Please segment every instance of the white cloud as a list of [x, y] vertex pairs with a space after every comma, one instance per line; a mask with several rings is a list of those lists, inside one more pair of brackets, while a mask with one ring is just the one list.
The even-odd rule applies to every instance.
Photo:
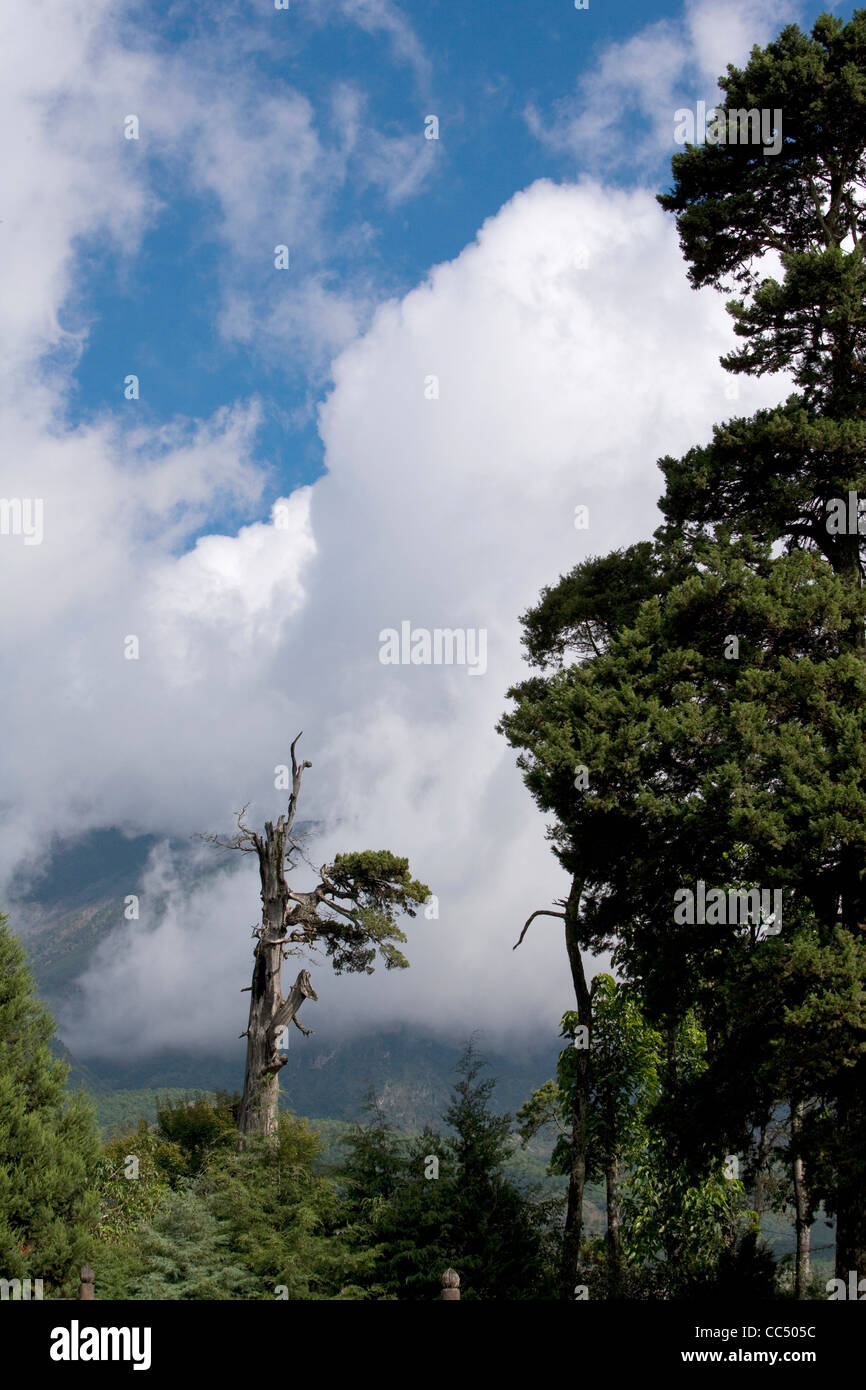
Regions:
[[[389, 209], [417, 194], [435, 169], [435, 142], [426, 142], [420, 113], [397, 130], [378, 126], [363, 90], [339, 81], [320, 92], [320, 110], [300, 90], [263, 81], [252, 64], [238, 65], [236, 35], [222, 35], [159, 52], [128, 31], [129, 17], [119, 0], [34, 0], [0, 15], [1, 68], [0, 117], [5, 132], [0, 167], [5, 196], [0, 227], [0, 291], [5, 309], [0, 374], [14, 400], [21, 369], [51, 350], [54, 385], [66, 385], [62, 370], [74, 361], [86, 337], [92, 307], [83, 302], [77, 273], [82, 245], [118, 256], [121, 278], [133, 263], [143, 237], [180, 188], [203, 203], [196, 229], [200, 241], [221, 246], [222, 331], [256, 351], [260, 334], [265, 352], [279, 346], [310, 354], [318, 364], [348, 341], [370, 311], [370, 286], [356, 269], [338, 283], [332, 267], [335, 249], [368, 240], [369, 227], [335, 224], [337, 202], [347, 188], [374, 188]], [[345, 0], [347, 15], [367, 29], [387, 31], [402, 57], [426, 72], [426, 62], [406, 20], [386, 0]], [[281, 279], [272, 267], [276, 244], [289, 245], [294, 271]], [[137, 116], [139, 139], [123, 138], [126, 116]]]
[[413, 28], [400, 8], [390, 0], [341, 0], [339, 12], [370, 33], [384, 33], [389, 39], [395, 56], [413, 69], [417, 83], [425, 94], [429, 91], [432, 75], [431, 63]]
[[570, 153], [581, 170], [612, 170], [638, 179], [674, 151], [674, 112], [681, 106], [692, 108], [697, 100], [713, 101], [720, 95], [716, 80], [729, 64], [744, 65], [754, 44], [765, 44], [775, 37], [782, 25], [799, 19], [802, 7], [798, 0], [770, 0], [758, 9], [748, 0], [733, 0], [721, 7], [715, 0], [685, 0], [681, 21], [655, 20], [623, 41], [606, 46], [590, 73], [582, 77], [575, 93], [557, 101], [548, 116], [530, 102], [525, 113], [530, 130], [542, 143], [561, 153]]
[[[712, 422], [732, 412], [717, 359], [732, 339], [719, 297], [689, 290], [671, 226], [649, 194], [540, 182], [510, 200], [455, 261], [435, 267], [424, 285], [379, 309], [370, 328], [334, 364], [334, 388], [320, 412], [328, 473], [292, 497], [288, 531], [257, 523], [231, 535], [204, 536], [185, 556], [141, 553], [135, 568], [145, 659], [123, 666], [116, 637], [130, 628], [126, 582], [81, 595], [75, 631], [50, 657], [31, 638], [32, 680], [88, 651], [71, 710], [67, 691], [40, 702], [40, 764], [52, 768], [51, 790], [40, 800], [20, 766], [12, 786], [50, 821], [58, 787], [84, 788], [91, 823], [114, 822], [177, 835], [228, 826], [231, 811], [250, 799], [257, 822], [278, 806], [273, 773], [299, 727], [314, 768], [306, 774], [304, 813], [323, 823], [311, 850], [319, 863], [341, 848], [386, 846], [404, 854], [440, 897], [440, 919], [412, 926], [408, 975], [318, 981], [323, 1009], [342, 1019], [398, 1012], [424, 1023], [496, 1024], [506, 1015], [551, 1020], [570, 1000], [557, 924], [542, 918], [518, 954], [510, 950], [528, 913], [561, 893], [564, 886], [507, 746], [493, 731], [508, 684], [521, 674], [518, 616], [548, 582], [582, 557], [651, 533], [660, 483], [654, 459], [707, 437]], [[162, 992], [170, 958], [180, 980], [194, 977], [203, 941], [178, 925], [190, 915], [175, 904], [156, 931], [142, 922], [128, 936], [136, 1010], [161, 1037], [179, 1036]], [[481, 679], [458, 667], [388, 667], [379, 663], [379, 631], [407, 619], [415, 625], [486, 628], [489, 670]], [[245, 889], [207, 898], [207, 915], [220, 917], [214, 943], [244, 932], [258, 897], [248, 876]], [[107, 1047], [118, 966], [102, 965], [87, 989]], [[26, 743], [35, 715], [19, 686], [8, 691], [13, 747]], [[738, 412], [779, 396], [779, 386], [746, 382]], [[56, 585], [55, 557], [47, 538], [42, 550], [45, 593]], [[575, 532], [572, 510], [581, 501], [590, 507], [590, 532]], [[439, 400], [424, 398], [428, 375], [439, 376]], [[214, 1013], [214, 1043], [226, 1023]]]
[[[168, 152], [179, 128], [212, 141], [177, 166], [215, 191], [227, 240], [250, 250], [244, 198], [268, 200], [269, 152], [251, 138], [244, 106], [216, 105], [227, 125], [210, 131], [195, 98], [169, 82], [159, 118], [147, 55], [127, 59], [83, 19], [105, 20], [109, 7], [61, 6], [45, 82], [69, 92], [82, 148], [66, 133], [55, 157], [44, 117], [31, 116], [32, 156], [13, 165], [21, 213], [4, 313], [19, 354], [4, 406], [7, 453], [2, 494], [44, 497], [46, 533], [41, 547], [0, 536], [2, 607], [4, 741], [2, 869], [49, 835], [111, 824], [168, 836], [225, 828], [242, 802], [259, 823], [280, 804], [273, 777], [299, 727], [313, 767], [306, 775], [303, 815], [320, 822], [311, 851], [319, 862], [341, 848], [386, 847], [405, 855], [440, 898], [440, 918], [411, 928], [409, 974], [331, 981], [317, 969], [318, 1009], [332, 1018], [409, 1016], [423, 1024], [549, 1026], [571, 999], [558, 926], [542, 918], [519, 953], [511, 950], [523, 920], [564, 888], [511, 751], [494, 731], [508, 685], [522, 674], [518, 614], [577, 560], [651, 534], [661, 482], [654, 460], [706, 438], [714, 421], [780, 398], [779, 382], [743, 383], [740, 402], [727, 401], [718, 358], [734, 341], [720, 298], [689, 290], [673, 228], [648, 192], [537, 182], [507, 203], [455, 260], [439, 265], [407, 296], [381, 304], [365, 332], [346, 319], [331, 330], [334, 342], [353, 335], [333, 364], [333, 389], [319, 412], [328, 473], [287, 500], [284, 529], [261, 519], [230, 532], [216, 520], [235, 510], [248, 518], [267, 480], [250, 456], [260, 408], [239, 402], [208, 421], [127, 432], [109, 419], [70, 432], [59, 423], [63, 370], [43, 381], [39, 352], [65, 340], [60, 323], [74, 283], [76, 238], [106, 229], [130, 245], [157, 210], [143, 171], [119, 142], [116, 123], [137, 80]], [[89, 1009], [68, 1037], [107, 1048], [126, 1042], [130, 1025], [144, 1041], [222, 1043], [237, 1006], [235, 972], [249, 968], [249, 927], [259, 903], [247, 859], [190, 902], [172, 881], [163, 915], [123, 926], [85, 988]], [[476, 679], [459, 667], [386, 667], [379, 662], [379, 632], [407, 620], [416, 626], [487, 629], [488, 672]], [[295, 192], [311, 179], [320, 152], [309, 111], [290, 100], [266, 106], [268, 129], [299, 132]], [[37, 3], [15, 41], [11, 66], [24, 62], [50, 11]], [[38, 243], [43, 155], [53, 182], [52, 222], [43, 249]], [[226, 165], [240, 152], [247, 163], [235, 192]], [[590, 531], [574, 531], [576, 504], [590, 506]], [[138, 660], [123, 655], [127, 635], [140, 639]], [[99, 107], [86, 106], [95, 70]]]

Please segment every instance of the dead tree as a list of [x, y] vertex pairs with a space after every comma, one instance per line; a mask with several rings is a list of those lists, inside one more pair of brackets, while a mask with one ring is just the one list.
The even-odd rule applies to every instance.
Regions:
[[[310, 1031], [299, 1022], [297, 1014], [305, 999], [317, 1000], [307, 969], [302, 969], [285, 999], [281, 987], [281, 962], [291, 954], [320, 953], [330, 956], [335, 973], [364, 971], [371, 974], [377, 951], [388, 969], [408, 967], [408, 962], [394, 943], [407, 940], [395, 918], [399, 912], [415, 917], [417, 905], [429, 899], [429, 888], [410, 878], [408, 861], [383, 850], [337, 855], [333, 863], [314, 869], [293, 832], [303, 772], [313, 764], [296, 760], [297, 735], [291, 746], [292, 786], [287, 811], [274, 822], [267, 821], [262, 835], [245, 823], [246, 805], [237, 817], [238, 833], [228, 841], [211, 834], [202, 838], [221, 847], [257, 854], [261, 882], [262, 920], [252, 931], [256, 941], [248, 1023], [245, 1077], [239, 1120], [240, 1137], [274, 1135], [278, 1126], [279, 1072], [288, 1059], [280, 1050], [282, 1032], [291, 1022], [307, 1036]], [[318, 882], [308, 891], [292, 889], [286, 875], [297, 868], [299, 858], [318, 876]]]

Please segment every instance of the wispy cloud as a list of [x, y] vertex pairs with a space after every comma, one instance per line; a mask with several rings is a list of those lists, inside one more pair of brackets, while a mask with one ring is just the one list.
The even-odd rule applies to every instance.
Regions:
[[758, 9], [748, 0], [733, 0], [722, 7], [710, 0], [685, 0], [681, 21], [655, 20], [627, 39], [604, 47], [591, 71], [581, 78], [577, 91], [557, 101], [547, 113], [530, 104], [525, 109], [526, 123], [539, 141], [554, 151], [572, 155], [578, 168], [641, 179], [673, 150], [674, 111], [699, 99], [714, 99], [718, 94], [717, 79], [729, 63], [744, 63], [753, 45], [769, 42], [783, 23], [799, 20], [803, 7], [797, 0], [770, 0]]

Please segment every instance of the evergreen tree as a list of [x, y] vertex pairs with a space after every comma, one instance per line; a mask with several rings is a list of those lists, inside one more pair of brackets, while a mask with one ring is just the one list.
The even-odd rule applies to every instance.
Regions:
[[277, 1135], [251, 1140], [240, 1153], [237, 1148], [233, 1103], [226, 1096], [160, 1107], [160, 1123], [111, 1140], [104, 1149], [103, 1218], [95, 1262], [102, 1297], [185, 1300], [302, 1300], [358, 1297], [357, 1278], [365, 1273], [373, 1258], [365, 1249], [353, 1246], [346, 1232], [346, 1215], [331, 1182], [312, 1171], [321, 1145], [304, 1121], [282, 1113]]
[[247, 1136], [274, 1135], [278, 1129], [279, 1073], [286, 1062], [284, 1034], [291, 1022], [305, 1034], [309, 1032], [297, 1016], [306, 999], [317, 999], [308, 970], [302, 969], [286, 997], [282, 994], [281, 965], [288, 956], [320, 952], [330, 958], [335, 973], [372, 973], [377, 955], [388, 970], [408, 968], [409, 962], [398, 944], [408, 940], [399, 922], [403, 914], [413, 919], [430, 895], [428, 887], [412, 877], [407, 860], [385, 850], [336, 854], [333, 863], [319, 867], [317, 883], [302, 890], [289, 881], [300, 860], [306, 858], [302, 844], [293, 832], [303, 776], [312, 763], [296, 759], [297, 736], [291, 746], [291, 790], [287, 810], [259, 833], [246, 823], [243, 810], [237, 817], [237, 833], [228, 841], [212, 834], [202, 838], [222, 847], [257, 855], [261, 885], [262, 923], [252, 931], [256, 939], [247, 1030], [247, 1053], [243, 1093], [237, 1116], [242, 1145]]
[[320, 1150], [320, 1141], [304, 1121], [282, 1112], [276, 1136], [250, 1140], [241, 1152], [219, 1149], [209, 1163], [198, 1186], [210, 1212], [220, 1223], [233, 1256], [254, 1278], [253, 1290], [245, 1297], [299, 1300], [353, 1296], [352, 1288], [370, 1263], [365, 1251], [351, 1250], [343, 1235], [345, 1219], [331, 1181], [313, 1172], [313, 1164]]
[[494, 1078], [479, 1079], [486, 1064], [470, 1040], [458, 1064], [459, 1081], [455, 1084], [452, 1100], [443, 1117], [454, 1132], [447, 1145], [449, 1161], [442, 1192], [449, 1201], [452, 1242], [460, 1257], [451, 1262], [460, 1274], [465, 1297], [520, 1300], [552, 1296], [543, 1211], [527, 1198], [501, 1171], [513, 1148], [511, 1115], [497, 1115], [491, 1107]]
[[[866, 765], [864, 761], [864, 558], [858, 499], [866, 489], [863, 391], [866, 212], [860, 195], [866, 164], [866, 10], [847, 23], [824, 14], [807, 37], [794, 26], [721, 80], [725, 123], [752, 107], [779, 111], [784, 140], [778, 157], [737, 139], [688, 149], [674, 157], [675, 187], [659, 201], [675, 214], [694, 286], [737, 284], [741, 296], [728, 305], [744, 347], [723, 361], [734, 372], [790, 371], [797, 389], [784, 406], [720, 426], [710, 444], [661, 463], [667, 485], [654, 558], [633, 550], [632, 585], [621, 555], [584, 563], [525, 617], [527, 649], [535, 664], [561, 665], [565, 648], [576, 651], [582, 668], [527, 681], [513, 691], [519, 709], [500, 726], [522, 753], [526, 781], [542, 807], [555, 811], [554, 846], [572, 877], [565, 937], [585, 948], [621, 944], [620, 962], [643, 987], [652, 1018], [673, 1021], [700, 1006], [716, 1079], [742, 1062], [743, 990], [758, 987], [751, 956], [768, 950], [779, 980], [772, 1038], [748, 1061], [738, 1109], [714, 1108], [704, 1142], [717, 1143], [724, 1124], [744, 1142], [779, 1102], [799, 1116], [794, 1147], [812, 1143], [813, 1176], [838, 1214], [837, 1273], [866, 1268], [866, 1116], [861, 949], [866, 913]], [[760, 932], [677, 930], [668, 909], [676, 889], [700, 879], [712, 884], [777, 887], [786, 891], [782, 941], [768, 947]], [[815, 1071], [783, 1076], [784, 1034], [807, 1006], [791, 996], [786, 971], [800, 979], [828, 972], [834, 983], [828, 1004], [811, 1015]], [[757, 262], [768, 251], [779, 253], [781, 277], [764, 276]], [[818, 1142], [827, 1106], [832, 1110], [835, 1142]], [[589, 786], [575, 796], [574, 766], [588, 768]], [[762, 1009], [753, 993], [744, 1016]], [[771, 1049], [777, 1066], [757, 1062]]]
[[[864, 669], [857, 654], [839, 649], [835, 636], [863, 599], [819, 558], [800, 551], [774, 560], [755, 545], [744, 558], [740, 547], [707, 546], [704, 567], [660, 601], [644, 603], [633, 627], [620, 632], [603, 656], [518, 690], [518, 710], [502, 724], [523, 753], [520, 759], [540, 805], [557, 813], [553, 844], [582, 891], [576, 929], [584, 949], [618, 945], [617, 960], [641, 990], [653, 1020], [664, 1026], [697, 1006], [708, 1035], [713, 1077], [699, 1123], [688, 1124], [689, 1083], [675, 1076], [676, 1125], [701, 1151], [741, 1151], [775, 1105], [823, 1098], [838, 1113], [854, 1108], [852, 1075], [865, 1046], [861, 952], [854, 933], [837, 920], [848, 852], [866, 837], [866, 764], [864, 760]], [[784, 895], [780, 937], [766, 939], [764, 923], [676, 922], [676, 894], [699, 880], [731, 890], [771, 884]], [[853, 1198], [863, 1175], [854, 1126], [823, 1147], [822, 1188], [830, 1207]], [[795, 960], [797, 979], [826, 977], [835, 983], [818, 1008], [792, 983]], [[808, 1010], [808, 1046], [793, 1050], [785, 1045]], [[589, 786], [575, 794], [572, 773], [576, 763], [590, 768]], [[726, 634], [739, 633], [739, 659], [725, 659]], [[765, 1021], [764, 1033], [749, 1050], [757, 1018]]]
[[265, 1297], [256, 1276], [237, 1255], [232, 1246], [232, 1233], [228, 1223], [218, 1218], [210, 1209], [204, 1196], [188, 1183], [169, 1192], [150, 1220], [142, 1225], [125, 1297], [135, 1300], [188, 1300], [221, 1301]]
[[79, 1285], [79, 1266], [89, 1258], [99, 1211], [94, 1179], [99, 1155], [99, 1141], [92, 1107], [80, 1093], [70, 1096], [64, 1091], [69, 1067], [51, 1054], [49, 1044], [55, 1029], [51, 1017], [35, 996], [34, 985], [21, 944], [13, 937], [5, 918], [0, 918], [0, 1278], [43, 1280], [43, 1297], [68, 1297]]
[[511, 1119], [491, 1110], [493, 1079], [478, 1079], [484, 1063], [470, 1042], [458, 1065], [459, 1078], [443, 1118], [453, 1132], [443, 1137], [429, 1127], [411, 1139], [399, 1138], [381, 1114], [346, 1139], [349, 1155], [337, 1179], [346, 1196], [354, 1240], [375, 1251], [375, 1264], [363, 1282], [369, 1297], [425, 1301], [438, 1297], [441, 1275], [448, 1266], [458, 1270], [463, 1298], [522, 1300], [552, 1296], [552, 1264], [551, 1213], [547, 1205], [522, 1192], [502, 1171], [512, 1150]]
[[[798, 389], [783, 407], [720, 427], [709, 446], [661, 463], [667, 480], [662, 537], [693, 546], [724, 531], [818, 554], [855, 591], [864, 583], [864, 547], [861, 500], [866, 490], [866, 411], [863, 388], [866, 341], [866, 267], [862, 251], [866, 217], [862, 196], [866, 159], [866, 10], [856, 10], [848, 23], [828, 14], [820, 15], [809, 36], [789, 25], [767, 50], [755, 50], [743, 71], [730, 67], [723, 83], [726, 111], [747, 104], [783, 112], [784, 142], [778, 162], [742, 145], [687, 150], [674, 158], [674, 187], [659, 201], [675, 214], [694, 286], [736, 283], [742, 294], [728, 306], [744, 346], [723, 360], [731, 371], [756, 374], [787, 369]], [[850, 1059], [847, 1088], [838, 1087], [835, 1101], [838, 1168], [834, 1203], [838, 1213], [837, 1276], [866, 1269], [866, 1060], [858, 1050]], [[866, 877], [861, 833], [849, 833], [856, 757], [842, 793], [842, 825], [828, 829], [827, 857], [838, 895], [831, 910], [846, 932], [862, 938], [866, 921]], [[863, 662], [866, 645], [862, 608], [854, 605], [836, 634], [838, 646]], [[761, 276], [757, 260], [770, 249], [779, 255], [781, 276]], [[846, 744], [860, 715], [855, 705], [839, 734]]]

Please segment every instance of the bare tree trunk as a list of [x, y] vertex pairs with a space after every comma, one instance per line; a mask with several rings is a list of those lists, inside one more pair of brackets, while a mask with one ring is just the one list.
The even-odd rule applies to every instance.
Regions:
[[571, 1161], [566, 1218], [560, 1269], [560, 1297], [573, 1300], [578, 1275], [583, 1229], [583, 1208], [587, 1161], [588, 1115], [591, 1075], [592, 1010], [591, 992], [587, 984], [578, 937], [578, 912], [582, 886], [575, 878], [565, 908], [565, 938], [574, 987], [579, 1025], [586, 1028], [589, 1047], [577, 1049], [577, 1084], [575, 1088], [571, 1119]]
[[578, 1275], [583, 1229], [583, 1205], [587, 1166], [588, 1116], [591, 1082], [592, 992], [586, 980], [579, 940], [579, 914], [583, 883], [574, 877], [567, 900], [556, 900], [563, 911], [537, 909], [527, 920], [514, 949], [520, 946], [533, 920], [540, 915], [564, 920], [566, 945], [575, 995], [579, 1027], [585, 1031], [586, 1047], [582, 1036], [578, 1040], [576, 1069], [577, 1073], [571, 1112], [571, 1156], [567, 1205], [559, 1273], [559, 1294], [562, 1299], [572, 1300]]
[[[839, 1100], [837, 1107], [837, 1115], [841, 1136], [842, 1154], [837, 1194], [835, 1199], [836, 1221], [835, 1275], [848, 1285], [849, 1275], [854, 1271], [858, 1281], [866, 1275], [866, 1184], [863, 1177], [864, 1136], [866, 1132], [866, 1103], [861, 1095], [851, 1094]], [[862, 1063], [855, 1071], [858, 1081], [862, 1085], [863, 1068]]]
[[618, 1188], [618, 1161], [614, 1158], [607, 1162], [605, 1169], [607, 1217], [607, 1245], [609, 1276], [609, 1296], [615, 1298], [620, 1297], [622, 1282], [622, 1256]]
[[[572, 1111], [571, 1158], [566, 1216], [560, 1270], [560, 1294], [563, 1299], [573, 1299], [578, 1274], [583, 1228], [583, 1206], [586, 1175], [586, 1158], [587, 1110], [584, 1084], [579, 1082]], [[578, 1067], [583, 1070], [584, 1058], [579, 1056]]]
[[767, 1172], [768, 1155], [769, 1151], [768, 1125], [765, 1120], [760, 1126], [754, 1179], [753, 1206], [760, 1225], [766, 1202], [766, 1193], [768, 1177]]
[[309, 763], [298, 765], [295, 758], [296, 739], [292, 746], [293, 786], [288, 813], [275, 823], [266, 822], [264, 836], [251, 833], [250, 838], [258, 857], [261, 883], [262, 921], [255, 952], [248, 1026], [245, 1078], [239, 1121], [241, 1140], [246, 1136], [273, 1135], [277, 1130], [279, 1098], [279, 1072], [288, 1058], [278, 1052], [278, 1031], [293, 1021], [300, 1028], [296, 1015], [305, 998], [317, 998], [306, 970], [301, 971], [286, 1000], [282, 997], [281, 968], [285, 935], [290, 909], [289, 891], [285, 876], [286, 844], [294, 820], [302, 773]]
[[795, 1269], [795, 1298], [799, 1300], [806, 1299], [810, 1275], [811, 1234], [812, 1213], [803, 1160], [799, 1152], [800, 1138], [802, 1130], [802, 1105], [795, 1101], [791, 1107], [791, 1120], [793, 1149], [792, 1172], [794, 1196], [796, 1240]]

